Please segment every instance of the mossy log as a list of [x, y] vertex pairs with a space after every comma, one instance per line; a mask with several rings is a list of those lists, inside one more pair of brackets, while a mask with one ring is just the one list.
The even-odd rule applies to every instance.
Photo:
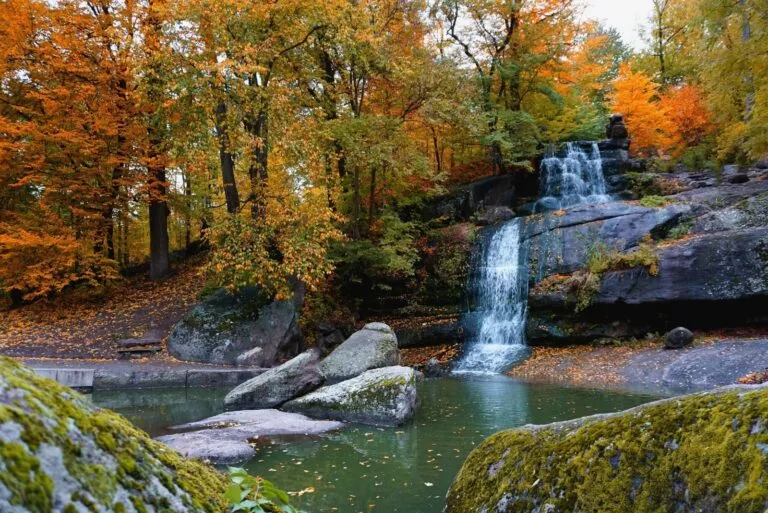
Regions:
[[446, 513], [504, 513], [535, 512], [539, 513], [716, 512], [763, 513], [768, 505], [768, 388], [730, 387], [720, 390], [656, 402], [617, 414], [593, 416], [578, 420], [541, 426], [531, 426], [500, 432], [490, 437], [471, 453], [454, 481], [447, 498]]

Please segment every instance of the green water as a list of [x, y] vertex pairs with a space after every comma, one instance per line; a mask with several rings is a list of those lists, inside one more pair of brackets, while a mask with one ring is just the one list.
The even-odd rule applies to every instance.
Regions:
[[[622, 410], [655, 399], [655, 396], [613, 391], [600, 391], [520, 383], [505, 377], [427, 380], [420, 385], [421, 407], [413, 420], [402, 428], [384, 429], [361, 426], [351, 426], [339, 432], [315, 438], [281, 437], [261, 441], [257, 448], [257, 457], [244, 466], [289, 490], [315, 489], [295, 499], [297, 505], [313, 513], [337, 512], [344, 513], [370, 512], [437, 513], [442, 511], [445, 494], [467, 454], [487, 436], [499, 430], [531, 423], [541, 424], [599, 413]], [[189, 390], [185, 391], [146, 391], [97, 393], [92, 397], [97, 404], [116, 410], [153, 435], [163, 434], [167, 426], [203, 418], [220, 412], [224, 390]]]

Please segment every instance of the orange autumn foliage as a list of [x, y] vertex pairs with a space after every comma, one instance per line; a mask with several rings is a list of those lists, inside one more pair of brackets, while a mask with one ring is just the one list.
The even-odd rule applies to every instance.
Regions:
[[706, 137], [712, 133], [713, 127], [710, 111], [705, 103], [702, 91], [699, 87], [692, 85], [684, 85], [668, 89], [662, 94], [660, 104], [661, 108], [675, 127], [675, 133], [679, 150], [699, 144]]
[[632, 146], [635, 153], [645, 156], [669, 152], [676, 146], [677, 138], [677, 128], [670, 118], [665, 107], [659, 100], [658, 85], [653, 82], [649, 76], [641, 72], [632, 70], [628, 64], [621, 67], [619, 76], [614, 82], [614, 90], [610, 97], [612, 111], [624, 114], [625, 122], [632, 138]]

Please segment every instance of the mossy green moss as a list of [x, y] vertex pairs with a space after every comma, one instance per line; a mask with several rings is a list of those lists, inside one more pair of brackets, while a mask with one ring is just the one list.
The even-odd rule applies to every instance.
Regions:
[[593, 417], [578, 421], [505, 431], [493, 435], [472, 452], [462, 468], [448, 494], [446, 513], [477, 511], [517, 513], [533, 511], [599, 513], [661, 513], [705, 511], [742, 513], [765, 512], [768, 500], [768, 388], [754, 391], [740, 389], [701, 394], [658, 402], [615, 415]]
[[[52, 512], [57, 482], [65, 477], [51, 471], [64, 465], [69, 476], [79, 482], [81, 488], [63, 499], [69, 510], [76, 509], [125, 511], [127, 505], [116, 501], [116, 497], [131, 497], [133, 509], [147, 511], [141, 504], [154, 504], [154, 510], [216, 512], [227, 510], [222, 496], [226, 487], [226, 478], [212, 467], [181, 457], [178, 453], [153, 440], [118, 414], [96, 408], [83, 396], [53, 381], [41, 377], [10, 359], [0, 358], [0, 419], [5, 433], [0, 445], [0, 482], [10, 493], [9, 504], [24, 505], [30, 512]], [[173, 506], [167, 497], [174, 497], [185, 505], [183, 510]]]

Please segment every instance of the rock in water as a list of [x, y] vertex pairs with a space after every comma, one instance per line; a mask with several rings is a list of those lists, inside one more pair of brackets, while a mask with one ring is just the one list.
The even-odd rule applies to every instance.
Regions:
[[602, 415], [542, 426], [529, 426], [497, 433], [473, 450], [458, 474], [447, 496], [446, 513], [485, 512], [583, 512], [624, 513], [633, 511], [738, 512], [742, 513], [765, 512], [768, 497], [768, 388], [760, 387], [729, 387], [712, 392], [670, 399], [638, 407], [618, 414]]
[[203, 512], [216, 513], [227, 510], [223, 498], [226, 485], [224, 476], [211, 467], [182, 458], [178, 453], [151, 439], [118, 414], [94, 407], [87, 398], [8, 359], [1, 359], [0, 364], [0, 484], [0, 511], [22, 513], [101, 511], [130, 512], [142, 511]]
[[694, 340], [694, 334], [686, 328], [682, 327], [678, 327], [667, 333], [665, 337], [665, 347], [669, 349], [681, 349], [691, 344]]
[[275, 301], [265, 298], [258, 288], [250, 287], [231, 295], [222, 289], [188, 312], [174, 328], [166, 340], [168, 352], [178, 359], [205, 363], [232, 364], [238, 363], [251, 366], [266, 367], [274, 365], [276, 358], [283, 353], [297, 354], [295, 349], [300, 338], [298, 318], [303, 298], [302, 290], [297, 291], [293, 300]]
[[400, 361], [397, 339], [394, 333], [388, 325], [381, 323], [369, 323], [361, 330], [356, 332], [329, 355], [322, 363], [320, 368], [321, 372], [327, 381], [332, 383], [342, 381], [357, 376], [370, 369], [399, 365]]
[[318, 368], [319, 350], [311, 349], [285, 363], [241, 384], [228, 393], [224, 401], [227, 408], [253, 409], [272, 408], [280, 405], [289, 400], [312, 391], [323, 383], [323, 378]]
[[232, 464], [248, 460], [256, 454], [250, 441], [261, 436], [300, 435], [315, 435], [339, 429], [344, 426], [341, 422], [320, 420], [314, 420], [300, 414], [284, 412], [272, 409], [227, 412], [204, 420], [173, 427], [174, 430], [184, 430], [185, 432], [161, 436], [157, 440], [166, 444], [188, 457], [210, 461], [217, 464]]
[[411, 368], [396, 366], [367, 371], [355, 378], [333, 385], [323, 387], [312, 393], [289, 402], [283, 406], [283, 410], [302, 413], [311, 417], [382, 426], [392, 426], [401, 425], [413, 415], [418, 403], [416, 384], [417, 373]]

